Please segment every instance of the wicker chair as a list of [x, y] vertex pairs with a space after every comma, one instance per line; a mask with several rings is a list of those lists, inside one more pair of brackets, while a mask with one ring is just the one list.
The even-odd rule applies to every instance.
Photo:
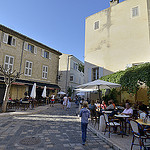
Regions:
[[[133, 146], [134, 145], [139, 145], [141, 150], [142, 150], [143, 147], [145, 149], [144, 141], [147, 141], [145, 140], [150, 138], [149, 137], [147, 134], [147, 131], [143, 129], [143, 126], [134, 120], [130, 120], [130, 124], [132, 129], [133, 137], [132, 141], [131, 150], [132, 150]], [[134, 144], [135, 139], [137, 138], [139, 140], [139, 144]]]
[[[115, 128], [120, 127], [120, 132], [122, 133], [122, 137], [123, 137], [122, 128], [121, 130], [121, 125], [120, 121], [117, 119], [111, 119], [111, 121], [109, 121], [107, 114], [104, 113], [104, 118], [106, 126], [105, 129], [104, 136], [107, 130], [108, 127], [109, 133], [109, 139], [110, 137], [110, 131], [111, 127]], [[119, 122], [115, 122], [118, 121], [119, 121]]]

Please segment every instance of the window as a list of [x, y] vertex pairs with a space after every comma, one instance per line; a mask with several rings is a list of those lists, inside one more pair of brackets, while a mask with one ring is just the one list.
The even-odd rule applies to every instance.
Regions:
[[51, 58], [50, 52], [46, 51], [43, 49], [41, 49], [41, 56], [48, 59], [52, 59]]
[[14, 58], [15, 57], [11, 56], [5, 55], [7, 56], [5, 56], [4, 67], [6, 70], [10, 69], [12, 73], [13, 68]]
[[73, 68], [74, 70], [78, 70], [78, 64], [74, 62], [73, 64]]
[[26, 42], [24, 42], [24, 50], [29, 51], [32, 53], [37, 54], [37, 47], [33, 45]]
[[99, 68], [93, 68], [93, 80], [95, 80], [99, 79]]
[[73, 81], [73, 76], [70, 76], [70, 81]]
[[25, 75], [27, 76], [31, 76], [32, 74], [32, 62], [28, 61], [26, 61], [25, 66]]
[[3, 41], [3, 42], [9, 45], [16, 46], [16, 38], [12, 36], [5, 33], [4, 32]]
[[133, 8], [132, 9], [131, 14], [132, 12], [132, 18], [138, 16], [139, 16], [139, 7], [138, 6]]
[[48, 70], [48, 66], [43, 65], [42, 76], [43, 79], [47, 79]]
[[99, 28], [99, 21], [96, 21], [94, 24], [94, 30], [100, 29]]

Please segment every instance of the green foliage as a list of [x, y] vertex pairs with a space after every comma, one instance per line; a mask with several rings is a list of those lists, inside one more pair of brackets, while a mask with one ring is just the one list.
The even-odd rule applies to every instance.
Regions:
[[103, 95], [103, 99], [107, 104], [108, 102], [108, 101], [112, 99], [116, 105], [117, 103], [118, 105], [117, 99], [118, 91], [115, 89], [111, 89], [113, 90], [110, 90], [109, 94], [104, 96]]
[[79, 71], [84, 73], [84, 65], [83, 65], [80, 63], [78, 63], [78, 69]]
[[115, 83], [118, 83], [122, 85], [122, 89], [125, 90], [127, 90], [128, 93], [132, 93], [135, 94], [138, 90], [140, 85], [144, 84], [145, 82], [145, 84], [149, 89], [150, 87], [150, 63], [144, 63], [146, 64], [137, 65], [139, 66], [134, 66], [130, 68], [128, 68], [124, 71], [119, 71], [115, 73], [102, 77], [99, 79]]

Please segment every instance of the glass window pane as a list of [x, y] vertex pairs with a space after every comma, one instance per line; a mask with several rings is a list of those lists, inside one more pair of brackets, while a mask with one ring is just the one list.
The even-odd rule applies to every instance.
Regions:
[[12, 65], [9, 65], [10, 70], [12, 73]]
[[45, 78], [47, 78], [47, 73], [45, 73]]
[[26, 76], [28, 73], [28, 69], [26, 67], [25, 72]]
[[46, 70], [45, 69], [46, 73], [48, 70], [47, 66], [46, 68], [45, 66]]
[[29, 69], [29, 75], [31, 75], [31, 69]]
[[42, 75], [43, 79], [45, 75], [43, 71]]
[[26, 65], [27, 68], [29, 66], [29, 62], [27, 60]]
[[43, 73], [45, 70], [45, 66], [43, 66]]
[[10, 64], [13, 64], [13, 59], [14, 58], [10, 57]]
[[5, 70], [9, 69], [8, 68], [8, 64], [5, 64]]
[[32, 64], [31, 62], [29, 68], [32, 68]]
[[5, 63], [8, 63], [9, 61], [9, 57], [7, 56], [6, 55]]

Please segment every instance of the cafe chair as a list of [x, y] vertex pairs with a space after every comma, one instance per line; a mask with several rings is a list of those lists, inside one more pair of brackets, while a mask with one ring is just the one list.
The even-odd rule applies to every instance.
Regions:
[[[110, 139], [110, 131], [111, 127], [115, 128], [120, 127], [120, 131], [122, 134], [121, 123], [120, 122], [119, 119], [112, 119], [109, 121], [108, 115], [104, 113], [104, 115], [105, 125], [106, 125], [104, 134], [104, 136], [107, 130], [108, 127], [109, 137]], [[115, 121], [119, 121], [119, 122], [117, 122]], [[123, 138], [123, 133], [122, 136]]]
[[[130, 123], [133, 135], [131, 149], [132, 150], [133, 146], [134, 145], [140, 146], [140, 149], [142, 150], [142, 148], [146, 149], [146, 145], [144, 145], [144, 141], [147, 141], [145, 140], [150, 138], [149, 137], [146, 132], [145, 130], [144, 132], [143, 126], [134, 120], [130, 120]], [[139, 142], [139, 144], [134, 144], [135, 139], [137, 138]]]

